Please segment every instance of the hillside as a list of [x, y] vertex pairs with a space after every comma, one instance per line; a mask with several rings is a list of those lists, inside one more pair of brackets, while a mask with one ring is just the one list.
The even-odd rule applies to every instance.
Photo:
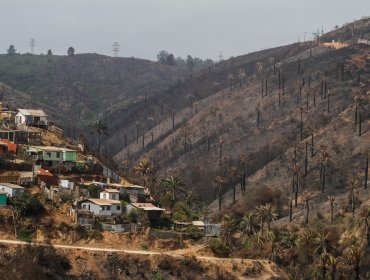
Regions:
[[[140, 253], [125, 253], [104, 251], [63, 249], [38, 246], [30, 246], [16, 249], [9, 246], [3, 245], [0, 254], [2, 279], [24, 279], [24, 277], [35, 279], [155, 279], [223, 279], [227, 280], [242, 279], [285, 279], [285, 274], [275, 265], [269, 261], [259, 260], [219, 259], [212, 258], [206, 259], [198, 259], [193, 256], [187, 256], [155, 255]], [[20, 268], [18, 263], [28, 264]]]
[[[85, 134], [88, 140], [92, 140], [87, 127], [99, 116], [106, 121], [109, 114], [113, 114], [120, 124], [124, 127], [127, 122], [135, 122], [134, 116], [130, 112], [132, 105], [145, 99], [145, 95], [149, 96], [165, 90], [172, 84], [183, 77], [183, 72], [180, 68], [163, 65], [145, 60], [133, 58], [114, 58], [96, 54], [79, 54], [72, 56], [36, 55], [24, 54], [26, 55], [0, 55], [0, 79], [7, 87], [2, 88], [2, 98], [5, 103], [9, 103], [14, 107], [21, 106], [44, 108], [52, 120], [64, 128], [66, 137], [69, 129], [72, 138], [72, 129], [77, 128], [75, 134]], [[124, 116], [118, 115], [120, 110], [129, 114]], [[112, 126], [111, 136], [115, 137], [115, 131]]]
[[[193, 79], [185, 85], [189, 88], [182, 90], [182, 96], [195, 96], [198, 100], [181, 110], [176, 111], [174, 128], [172, 117], [167, 118], [145, 134], [143, 147], [142, 135], [131, 143], [114, 157], [117, 164], [129, 160], [132, 164], [144, 156], [153, 160], [160, 176], [173, 172], [184, 178], [187, 186], [197, 192], [203, 200], [212, 200], [217, 189], [213, 184], [213, 175], [226, 175], [228, 182], [224, 185], [226, 190], [231, 187], [233, 179], [229, 171], [231, 166], [240, 166], [240, 156], [244, 155], [248, 159], [245, 168], [246, 176], [253, 174], [276, 158], [285, 154], [294, 144], [300, 142], [301, 108], [303, 125], [302, 140], [310, 135], [310, 125], [318, 129], [324, 126], [330, 127], [338, 120], [337, 127], [344, 125], [336, 118], [354, 104], [353, 93], [366, 93], [369, 85], [369, 45], [361, 44], [353, 44], [347, 40], [339, 47], [331, 43], [337, 33], [345, 37], [353, 29], [346, 26], [338, 30], [323, 35], [318, 42], [299, 43], [242, 56], [217, 64], [215, 69]], [[370, 38], [370, 19], [355, 23], [355, 31], [364, 38]], [[362, 114], [364, 139], [368, 128], [368, 107], [364, 105]], [[256, 68], [257, 63], [262, 63], [263, 86], [261, 82], [261, 75]], [[238, 74], [241, 69], [246, 71], [246, 77], [239, 81]], [[233, 80], [228, 78], [229, 73], [233, 74]], [[257, 111], [259, 116], [257, 125]]]

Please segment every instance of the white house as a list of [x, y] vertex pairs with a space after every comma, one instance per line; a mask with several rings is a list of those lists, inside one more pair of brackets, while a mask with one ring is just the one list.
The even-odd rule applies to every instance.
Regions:
[[0, 192], [4, 192], [8, 194], [6, 195], [9, 197], [11, 197], [17, 194], [18, 193], [24, 192], [24, 188], [18, 185], [13, 184], [9, 183], [0, 183]]
[[106, 217], [110, 217], [113, 215], [118, 215], [122, 213], [122, 208], [121, 204], [119, 200], [101, 199], [87, 199], [81, 203], [81, 208], [84, 210], [92, 212], [95, 216]]
[[119, 190], [113, 189], [105, 189], [104, 191], [100, 192], [100, 199], [118, 200], [119, 200], [119, 194], [120, 194]]
[[47, 115], [43, 110], [25, 109], [18, 109], [18, 112], [15, 117], [15, 123], [17, 124], [36, 125], [46, 125], [48, 124]]

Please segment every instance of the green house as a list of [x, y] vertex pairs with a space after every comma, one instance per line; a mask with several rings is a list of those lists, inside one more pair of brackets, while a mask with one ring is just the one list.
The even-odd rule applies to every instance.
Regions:
[[6, 206], [7, 204], [7, 193], [3, 192], [0, 192], [0, 206]]
[[27, 151], [28, 155], [32, 157], [37, 163], [42, 165], [52, 167], [62, 165], [69, 165], [67, 166], [75, 165], [77, 158], [77, 151], [61, 147], [45, 146], [30, 146]]

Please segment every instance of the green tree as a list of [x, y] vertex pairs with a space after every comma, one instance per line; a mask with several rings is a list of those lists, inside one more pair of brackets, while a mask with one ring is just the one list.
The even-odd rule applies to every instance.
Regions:
[[73, 56], [75, 53], [75, 49], [73, 47], [69, 47], [67, 51], [68, 56]]
[[189, 70], [193, 70], [194, 66], [195, 66], [195, 62], [192, 56], [190, 55], [188, 55], [186, 61], [186, 65]]
[[161, 186], [165, 188], [166, 190], [171, 192], [173, 201], [176, 201], [176, 192], [179, 191], [183, 191], [185, 190], [181, 187], [185, 186], [185, 185], [181, 178], [177, 176], [173, 176], [171, 175], [161, 180]]
[[21, 192], [23, 193], [19, 193], [14, 196], [10, 198], [10, 203], [14, 210], [21, 216], [29, 216], [37, 213], [43, 209], [43, 207], [40, 201], [37, 197], [33, 195], [28, 192]]
[[53, 55], [53, 54], [51, 49], [48, 49], [47, 54], [47, 55], [51, 55], [49, 56]]
[[7, 50], [7, 54], [10, 55], [15, 55], [16, 54], [16, 50], [14, 46], [15, 45], [10, 45], [8, 49]]

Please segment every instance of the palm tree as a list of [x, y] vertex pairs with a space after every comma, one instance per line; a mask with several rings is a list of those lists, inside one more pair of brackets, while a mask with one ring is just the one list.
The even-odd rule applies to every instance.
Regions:
[[213, 184], [218, 186], [218, 193], [219, 211], [221, 211], [222, 201], [222, 186], [225, 181], [226, 181], [224, 177], [216, 175], [214, 178], [213, 182], [215, 183]]
[[365, 207], [360, 210], [358, 214], [358, 222], [360, 226], [364, 228], [366, 239], [369, 245], [370, 243], [370, 232], [369, 228], [370, 212], [370, 208], [365, 206]]
[[253, 213], [255, 216], [260, 222], [260, 232], [262, 236], [264, 232], [264, 224], [265, 212], [266, 210], [264, 206], [262, 205], [261, 205], [257, 207], [253, 210]]
[[305, 193], [304, 195], [303, 193], [302, 200], [303, 200], [305, 204], [304, 205], [305, 211], [306, 209], [305, 220], [305, 224], [307, 225], [309, 221], [310, 202], [310, 200], [311, 198], [309, 193]]
[[246, 212], [241, 219], [240, 223], [239, 224], [239, 228], [244, 234], [251, 235], [255, 232], [258, 226], [255, 220], [255, 216], [253, 212]]
[[240, 157], [241, 167], [241, 191], [243, 195], [245, 193], [246, 181], [246, 174], [245, 167], [247, 160], [245, 155], [241, 155]]
[[108, 131], [108, 128], [106, 124], [99, 118], [97, 118], [91, 125], [90, 123], [91, 133], [96, 135], [97, 147], [99, 157], [101, 154], [101, 137], [104, 135], [108, 136], [107, 129]]
[[246, 77], [246, 73], [245, 70], [241, 69], [240, 69], [238, 73], [239, 84], [241, 88], [242, 84], [243, 80], [244, 81]]
[[329, 201], [330, 205], [330, 223], [334, 222], [333, 221], [334, 215], [334, 207], [335, 197], [333, 196], [328, 196]]
[[280, 232], [273, 233], [275, 232], [270, 232], [268, 237], [269, 241], [270, 253], [270, 260], [274, 262], [275, 262], [277, 254], [279, 253], [281, 249], [281, 245], [280, 244], [282, 239], [280, 234], [278, 233]]
[[182, 179], [177, 176], [175, 176], [171, 175], [161, 180], [161, 186], [165, 188], [166, 190], [171, 192], [172, 194], [172, 200], [175, 201], [176, 201], [176, 192], [180, 190], [181, 191], [185, 191], [182, 187], [185, 185], [182, 180]]
[[347, 188], [349, 192], [349, 198], [351, 202], [351, 205], [352, 219], [354, 219], [355, 205], [358, 195], [358, 190], [359, 184], [357, 180], [353, 179], [349, 179], [347, 182]]
[[264, 215], [265, 213], [265, 220], [267, 223], [267, 234], [269, 234], [270, 230], [270, 226], [272, 221], [277, 220], [278, 216], [278, 214], [274, 206], [270, 203], [266, 203], [264, 206], [265, 210]]
[[330, 271], [330, 276], [331, 280], [335, 280], [336, 271], [337, 271], [338, 262], [337, 258], [330, 254], [329, 255], [327, 262], [327, 266], [329, 267]]
[[235, 78], [233, 74], [231, 73], [229, 73], [227, 77], [228, 80], [230, 84], [230, 92], [232, 89], [233, 81]]
[[293, 221], [292, 220], [293, 210], [293, 201], [294, 197], [292, 196], [290, 196], [288, 197], [289, 201], [289, 222]]
[[326, 280], [326, 276], [328, 261], [329, 263], [330, 254], [326, 253], [322, 253], [319, 257], [318, 260], [318, 264], [321, 269], [322, 273], [322, 279], [325, 280]]
[[314, 246], [316, 241], [317, 233], [311, 230], [306, 230], [301, 234], [300, 235], [298, 241], [298, 249], [300, 253], [301, 256], [306, 259], [306, 263], [310, 263], [314, 254]]
[[309, 132], [310, 130], [311, 138], [311, 157], [313, 157], [314, 151], [313, 139], [316, 129], [315, 131], [315, 126], [311, 125], [308, 128]]
[[365, 190], [367, 188], [368, 176], [369, 160], [370, 152], [365, 152], [365, 165], [364, 176], [365, 174], [364, 178], [365, 176], [364, 181], [364, 186]]
[[315, 239], [316, 247], [314, 251], [314, 253], [318, 255], [324, 253], [329, 253], [329, 251], [333, 250], [332, 244], [331, 244], [333, 236], [334, 235], [330, 232], [326, 233], [324, 231], [316, 235], [316, 238]]
[[295, 198], [295, 207], [299, 206], [298, 205], [298, 201], [299, 183], [300, 175], [301, 165], [297, 163], [293, 163], [293, 191]]
[[235, 221], [232, 217], [228, 215], [224, 215], [221, 222], [221, 238], [222, 240], [227, 246], [232, 247], [234, 242], [234, 238], [233, 235], [235, 231], [236, 227], [235, 226]]
[[236, 188], [237, 180], [239, 175], [239, 171], [237, 167], [235, 166], [231, 166], [230, 168], [230, 172], [232, 176], [233, 188], [233, 202], [235, 205], [236, 201]]
[[149, 178], [153, 176], [152, 164], [150, 160], [146, 158], [145, 158], [138, 162], [134, 168], [135, 175], [141, 178], [142, 180], [143, 187], [147, 187], [146, 185]]
[[351, 246], [344, 251], [344, 255], [347, 262], [354, 270], [355, 272], [355, 278], [356, 280], [360, 280], [360, 264], [364, 255], [364, 248], [363, 248], [359, 246]]
[[326, 170], [328, 161], [330, 157], [330, 155], [325, 144], [321, 144], [320, 147], [320, 176], [321, 182], [322, 192], [324, 192], [326, 183]]
[[191, 207], [197, 200], [195, 196], [193, 191], [191, 190], [189, 191], [187, 191], [184, 198], [184, 202], [187, 206], [190, 210], [191, 208]]

